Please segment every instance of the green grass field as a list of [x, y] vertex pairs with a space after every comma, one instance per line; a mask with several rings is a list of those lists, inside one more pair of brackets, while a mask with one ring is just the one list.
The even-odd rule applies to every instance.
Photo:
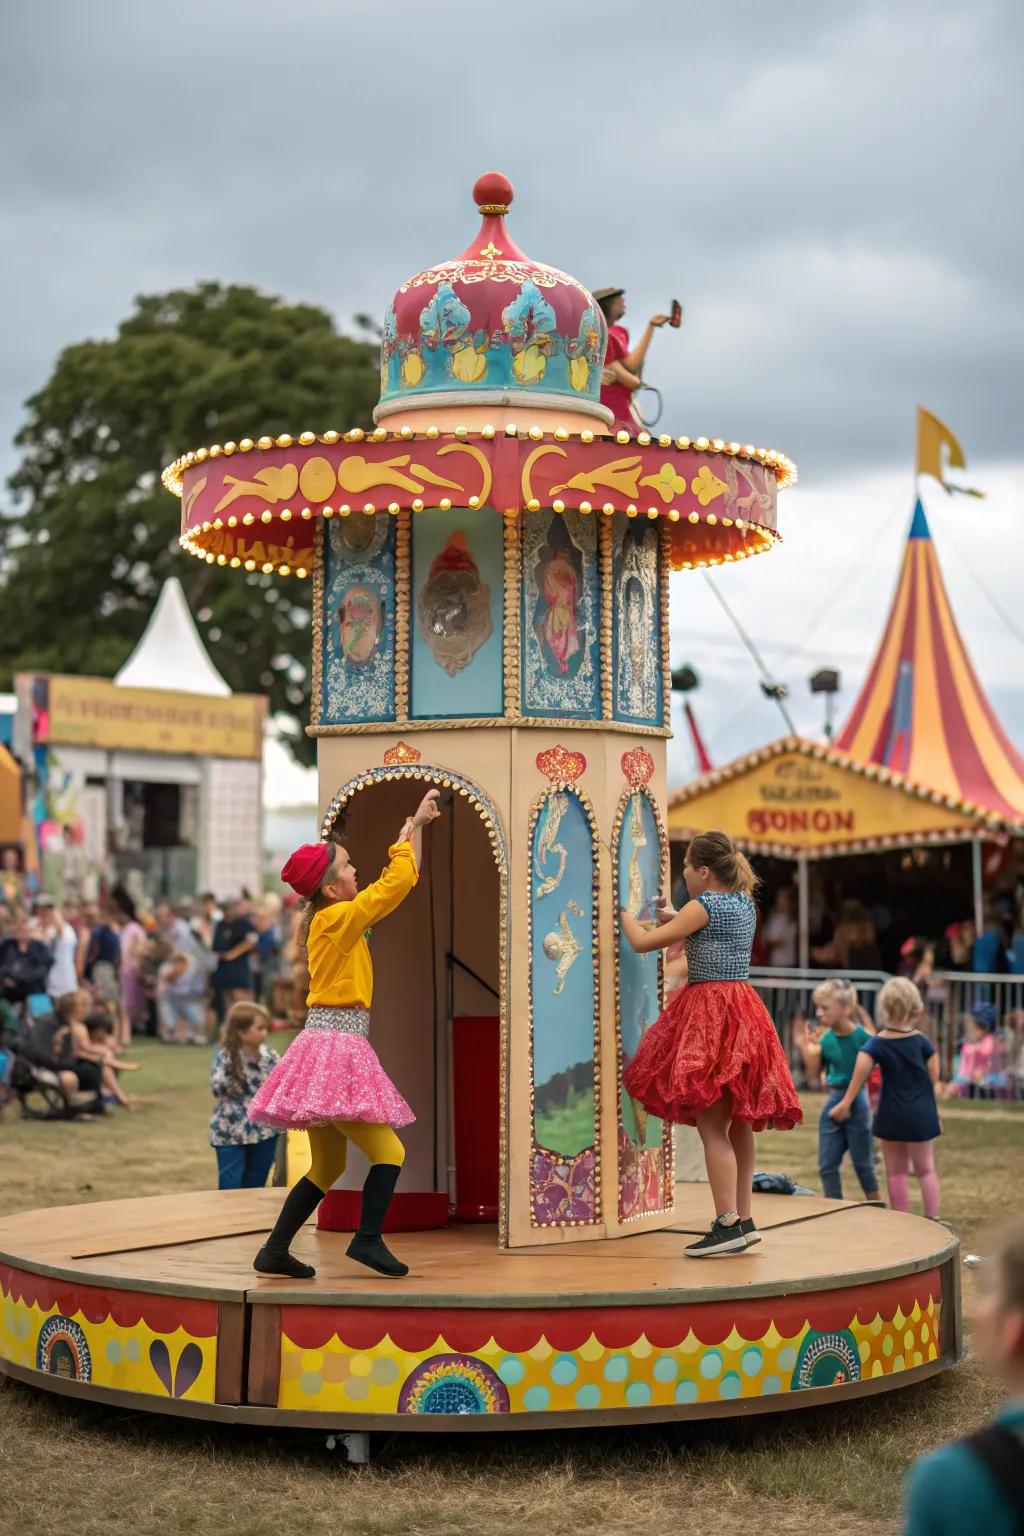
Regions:
[[[370, 1468], [350, 1469], [319, 1435], [208, 1426], [56, 1399], [0, 1378], [0, 1526], [26, 1536], [68, 1532], [80, 1536], [380, 1536], [520, 1536], [526, 1529], [553, 1536], [714, 1531], [714, 1536], [765, 1529], [781, 1535], [898, 1532], [901, 1488], [907, 1465], [922, 1451], [985, 1420], [999, 1395], [970, 1358], [959, 1367], [917, 1387], [837, 1408], [703, 1424], [559, 1434], [377, 1437]], [[209, 1051], [140, 1043], [135, 1051], [144, 1068], [130, 1084], [145, 1099], [139, 1110], [85, 1125], [24, 1123], [11, 1108], [0, 1122], [0, 1211], [207, 1187], [214, 1183], [214, 1159], [206, 1140]], [[1019, 1206], [1024, 1169], [1024, 1115], [1011, 1106], [964, 1106], [948, 1109], [938, 1155], [944, 1214], [972, 1250], [988, 1225]], [[760, 1137], [759, 1166], [782, 1169], [816, 1189], [816, 1120], [820, 1101], [809, 1099], [807, 1125], [792, 1133]], [[968, 1269], [964, 1296], [969, 1333], [972, 1274]]]

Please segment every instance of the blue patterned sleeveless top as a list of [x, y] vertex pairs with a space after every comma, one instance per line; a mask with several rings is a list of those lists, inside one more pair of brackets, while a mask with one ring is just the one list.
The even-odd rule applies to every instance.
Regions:
[[708, 924], [686, 939], [685, 946], [688, 964], [688, 979], [690, 983], [748, 980], [751, 951], [756, 929], [757, 915], [753, 900], [743, 892], [722, 892], [708, 891], [696, 898], [708, 914]]

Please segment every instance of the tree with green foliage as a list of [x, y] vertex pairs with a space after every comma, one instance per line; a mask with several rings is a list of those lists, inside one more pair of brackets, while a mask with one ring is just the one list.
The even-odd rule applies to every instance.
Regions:
[[290, 304], [249, 287], [203, 283], [196, 288], [140, 298], [112, 340], [82, 342], [63, 351], [46, 385], [27, 402], [28, 421], [16, 439], [23, 459], [10, 480], [14, 514], [0, 520], [0, 686], [9, 687], [16, 669], [112, 676], [136, 646], [166, 577], [178, 574], [211, 656], [233, 691], [268, 694], [271, 713], [296, 720], [287, 738], [299, 762], [311, 762], [315, 751], [302, 729], [310, 717], [310, 584], [290, 579], [226, 571], [183, 555], [178, 543], [180, 506], [161, 486], [160, 469], [187, 448], [267, 433], [338, 430], [369, 423], [379, 390], [376, 342], [340, 335], [330, 315], [314, 305]]

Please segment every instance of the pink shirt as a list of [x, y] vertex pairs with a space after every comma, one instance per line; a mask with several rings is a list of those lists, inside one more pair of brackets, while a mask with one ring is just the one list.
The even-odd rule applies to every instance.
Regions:
[[[632, 392], [623, 384], [614, 382], [602, 385], [600, 396], [601, 403], [611, 409], [617, 422], [622, 422], [632, 427], [636, 425], [631, 412]], [[617, 324], [608, 326], [608, 342], [605, 360], [606, 365], [624, 360], [629, 353], [629, 334], [623, 326]]]

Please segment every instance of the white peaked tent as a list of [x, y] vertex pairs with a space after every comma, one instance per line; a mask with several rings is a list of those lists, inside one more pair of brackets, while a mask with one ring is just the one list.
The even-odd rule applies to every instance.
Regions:
[[135, 650], [113, 680], [119, 686], [143, 689], [159, 689], [221, 697], [230, 696], [231, 690], [211, 661], [196, 627], [179, 579], [172, 576], [166, 581], [144, 632]]

